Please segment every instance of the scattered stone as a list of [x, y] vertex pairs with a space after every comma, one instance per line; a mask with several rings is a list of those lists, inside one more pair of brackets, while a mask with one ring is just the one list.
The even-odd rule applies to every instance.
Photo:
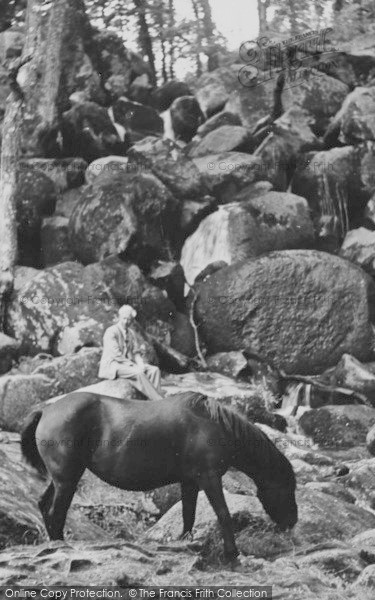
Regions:
[[248, 366], [247, 361], [242, 352], [232, 351], [234, 352], [219, 353], [209, 356], [206, 360], [209, 370], [213, 372], [217, 372], [232, 378], [236, 378], [241, 375]]

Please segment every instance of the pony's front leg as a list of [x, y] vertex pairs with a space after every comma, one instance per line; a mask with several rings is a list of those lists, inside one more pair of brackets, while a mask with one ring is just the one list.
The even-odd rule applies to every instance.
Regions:
[[191, 482], [181, 482], [182, 501], [183, 523], [183, 531], [179, 539], [187, 538], [189, 534], [191, 534], [195, 519], [196, 507], [197, 499], [199, 488], [195, 483]]
[[226, 503], [223, 491], [221, 477], [215, 473], [211, 473], [200, 476], [200, 485], [205, 492], [218, 518], [222, 530], [224, 542], [224, 554], [226, 559], [230, 562], [234, 562], [239, 553], [238, 552], [235, 542], [231, 517]]

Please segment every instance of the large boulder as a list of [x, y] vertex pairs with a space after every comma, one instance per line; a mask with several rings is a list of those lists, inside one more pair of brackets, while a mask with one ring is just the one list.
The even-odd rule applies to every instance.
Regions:
[[120, 172], [127, 172], [127, 167], [128, 161], [127, 157], [121, 156], [117, 156], [113, 155], [100, 158], [92, 162], [87, 168], [85, 174], [85, 180], [87, 184], [92, 184], [96, 178], [103, 173], [108, 174], [112, 174]]
[[220, 270], [200, 285], [196, 311], [202, 337], [207, 342], [210, 353], [244, 349], [254, 352], [269, 362], [292, 373], [318, 373], [337, 362], [345, 352], [353, 354], [360, 360], [367, 360], [371, 353], [372, 337], [370, 323], [373, 285], [369, 277], [358, 268], [338, 257], [311, 250], [284, 250], [255, 259], [238, 263]]
[[198, 129], [197, 134], [199, 138], [202, 138], [212, 131], [216, 129], [225, 125], [236, 126], [241, 126], [242, 124], [241, 120], [238, 115], [236, 115], [228, 111], [222, 111], [207, 119]]
[[41, 228], [43, 217], [51, 216], [55, 209], [58, 193], [56, 186], [52, 180], [42, 171], [26, 165], [21, 168], [15, 194], [15, 199], [17, 211], [17, 227], [19, 250], [19, 263], [28, 266], [37, 267], [41, 267]]
[[375, 274], [375, 232], [362, 227], [347, 232], [340, 250], [340, 256], [341, 256], [360, 266], [373, 277]]
[[148, 136], [155, 136], [160, 137], [163, 133], [164, 125], [162, 119], [154, 108], [135, 102], [133, 102], [126, 98], [122, 97], [113, 105], [113, 114], [115, 121], [124, 127], [128, 136], [133, 144], [143, 139]]
[[172, 141], [168, 139], [162, 139], [156, 140], [150, 136], [132, 147], [128, 154], [131, 162], [134, 166], [136, 171], [138, 167], [141, 170], [148, 169], [166, 185], [177, 197], [186, 199], [198, 197], [202, 196], [204, 191], [202, 179], [200, 172], [191, 160], [184, 155], [179, 147]]
[[171, 121], [176, 140], [180, 140], [187, 143], [193, 138], [202, 122], [204, 121], [204, 116], [198, 102], [194, 96], [185, 96], [175, 99], [170, 108]]
[[0, 378], [0, 427], [10, 431], [21, 431], [23, 421], [32, 408], [41, 402], [45, 401], [53, 395], [53, 382], [50, 378], [43, 374], [17, 375], [12, 375], [8, 374]]
[[93, 277], [79, 263], [67, 262], [40, 272], [35, 276], [28, 280], [18, 289], [14, 293], [9, 304], [6, 319], [6, 328], [8, 332], [21, 342], [21, 353], [34, 355], [40, 352], [49, 352], [53, 350], [55, 342], [60, 332], [66, 327], [82, 319], [90, 317], [108, 326], [112, 323], [117, 311], [117, 303], [104, 282]]
[[18, 341], [0, 332], [0, 376], [10, 370], [13, 361], [18, 357], [20, 345]]
[[125, 147], [118, 134], [108, 114], [106, 109], [93, 102], [76, 103], [71, 109], [63, 113], [61, 129], [63, 140], [63, 150], [66, 156], [78, 156], [83, 158], [89, 163], [103, 156], [112, 154], [117, 155], [122, 155], [125, 151]]
[[353, 145], [368, 140], [374, 141], [375, 137], [375, 87], [356, 87], [345, 99], [341, 108], [330, 123], [325, 135], [325, 140], [328, 145], [333, 145], [338, 141], [346, 145]]
[[58, 263], [74, 260], [74, 256], [70, 246], [68, 224], [69, 226], [69, 218], [61, 216], [54, 216], [43, 219], [41, 230], [41, 261], [44, 267], [52, 266]]
[[272, 250], [280, 250], [290, 248], [312, 247], [314, 242], [314, 233], [307, 203], [305, 199], [292, 194], [275, 192], [271, 191], [255, 199], [227, 204], [220, 206], [218, 210], [204, 219], [200, 224], [198, 228], [184, 243], [180, 259], [188, 282], [193, 285], [196, 276], [206, 268], [210, 263], [221, 260], [231, 265], [241, 260], [255, 257]]
[[191, 91], [189, 87], [186, 83], [176, 80], [171, 80], [166, 83], [152, 92], [150, 101], [152, 106], [158, 110], [159, 112], [163, 112], [169, 109], [173, 102], [178, 98], [184, 96], [191, 96]]
[[234, 151], [251, 153], [255, 149], [250, 131], [246, 128], [241, 126], [223, 125], [206, 134], [203, 139], [194, 144], [189, 152], [189, 156], [193, 158], [198, 157], [205, 156], [216, 153], [230, 152]]
[[312, 438], [314, 442], [323, 447], [338, 448], [349, 448], [365, 444], [368, 428], [375, 424], [375, 409], [367, 406], [345, 405], [340, 406], [332, 405], [326, 405], [326, 406], [306, 412], [300, 417], [299, 424], [303, 432]]
[[213, 195], [220, 203], [224, 203], [232, 201], [234, 196], [242, 189], [252, 183], [262, 180], [273, 181], [274, 170], [269, 168], [269, 166], [263, 163], [261, 157], [252, 155], [242, 152], [224, 152], [219, 154], [213, 154], [193, 159], [193, 162], [202, 176], [203, 181], [209, 194]]
[[179, 220], [179, 203], [160, 180], [151, 173], [117, 173], [113, 176], [103, 175], [95, 180], [93, 184], [85, 189], [82, 200], [76, 207], [71, 216], [69, 225], [71, 245], [76, 257], [85, 264], [95, 262], [113, 254], [117, 255], [126, 253], [127, 258], [136, 260], [143, 265], [158, 258], [163, 259], [168, 255], [167, 245], [175, 238]]

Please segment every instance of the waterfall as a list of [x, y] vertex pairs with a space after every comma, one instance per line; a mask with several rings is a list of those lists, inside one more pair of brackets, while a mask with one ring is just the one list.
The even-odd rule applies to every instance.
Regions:
[[189, 284], [193, 284], [196, 277], [202, 270], [212, 262], [221, 260], [230, 264], [232, 261], [232, 254], [229, 242], [229, 230], [228, 223], [230, 211], [228, 209], [229, 204], [224, 206], [219, 206], [218, 210], [205, 218], [200, 224], [196, 231], [186, 240], [182, 249], [180, 262], [184, 270], [185, 276]]
[[170, 139], [174, 141], [175, 141], [175, 136], [174, 131], [172, 126], [172, 122], [170, 110], [169, 109], [159, 114], [162, 119], [164, 124], [164, 139]]
[[113, 110], [113, 107], [110, 107], [107, 112], [113, 124], [116, 129], [122, 143], [123, 142], [124, 142], [126, 134], [126, 130], [123, 126], [116, 122], [115, 121]]

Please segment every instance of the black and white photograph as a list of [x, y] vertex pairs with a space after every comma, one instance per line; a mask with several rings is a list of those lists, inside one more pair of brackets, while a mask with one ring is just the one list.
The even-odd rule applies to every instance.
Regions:
[[375, 596], [375, 0], [0, 0], [0, 600], [203, 600], [373, 600]]

